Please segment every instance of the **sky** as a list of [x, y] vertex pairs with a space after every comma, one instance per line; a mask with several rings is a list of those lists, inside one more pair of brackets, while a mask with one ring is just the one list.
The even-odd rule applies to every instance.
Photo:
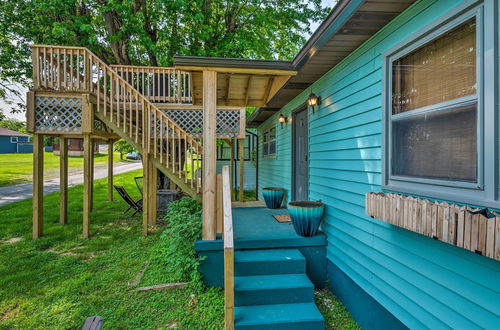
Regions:
[[[13, 118], [17, 119], [21, 121], [25, 121], [26, 120], [25, 115], [25, 113], [21, 113], [15, 114], [10, 113], [10, 106], [6, 104], [3, 100], [0, 100], [0, 110], [9, 118]], [[337, 1], [338, 0], [322, 0], [322, 3], [323, 7], [327, 7], [332, 8]], [[311, 31], [314, 32], [317, 28], [319, 26], [320, 22], [316, 22], [311, 24]], [[26, 95], [27, 90], [23, 88], [19, 88], [24, 96]]]

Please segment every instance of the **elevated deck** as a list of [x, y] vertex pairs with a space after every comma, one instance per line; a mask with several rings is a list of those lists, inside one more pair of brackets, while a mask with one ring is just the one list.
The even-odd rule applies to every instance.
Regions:
[[[236, 251], [249, 250], [278, 249], [298, 249], [306, 259], [306, 273], [316, 287], [324, 287], [326, 277], [326, 236], [321, 232], [313, 237], [303, 237], [296, 234], [291, 222], [285, 223], [280, 223], [272, 216], [276, 214], [289, 214], [286, 209], [271, 210], [264, 207], [238, 207], [233, 209], [234, 246]], [[208, 241], [199, 240], [195, 244], [195, 248], [201, 257], [205, 257], [200, 266], [200, 270], [207, 285], [212, 286], [223, 286], [223, 239]]]

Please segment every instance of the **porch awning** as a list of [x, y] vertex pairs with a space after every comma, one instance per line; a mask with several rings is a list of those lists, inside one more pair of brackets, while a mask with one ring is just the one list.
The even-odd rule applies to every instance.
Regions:
[[266, 106], [268, 102], [281, 88], [291, 77], [297, 74], [289, 61], [257, 60], [214, 58], [187, 56], [174, 56], [175, 68], [190, 72], [192, 77], [192, 92], [194, 105], [202, 105], [203, 101], [203, 70], [217, 71], [217, 106], [233, 106], [240, 107], [249, 106], [262, 107]]

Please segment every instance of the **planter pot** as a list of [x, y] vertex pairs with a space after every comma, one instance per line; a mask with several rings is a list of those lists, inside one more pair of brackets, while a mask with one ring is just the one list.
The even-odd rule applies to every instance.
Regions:
[[272, 209], [276, 209], [281, 208], [282, 203], [285, 191], [284, 188], [273, 187], [269, 187], [267, 188], [263, 188], [263, 195], [267, 208]]
[[288, 208], [294, 229], [298, 235], [306, 237], [310, 237], [316, 235], [320, 225], [324, 210], [324, 205], [322, 202], [302, 201], [297, 201], [288, 203]]

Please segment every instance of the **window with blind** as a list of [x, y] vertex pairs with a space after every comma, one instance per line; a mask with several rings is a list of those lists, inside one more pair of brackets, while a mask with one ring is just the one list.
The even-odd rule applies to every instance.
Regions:
[[391, 155], [390, 162], [390, 174], [395, 177], [434, 180], [444, 183], [449, 182], [478, 183], [478, 110], [476, 18], [472, 17], [415, 49], [391, 61], [391, 78], [390, 140]]

